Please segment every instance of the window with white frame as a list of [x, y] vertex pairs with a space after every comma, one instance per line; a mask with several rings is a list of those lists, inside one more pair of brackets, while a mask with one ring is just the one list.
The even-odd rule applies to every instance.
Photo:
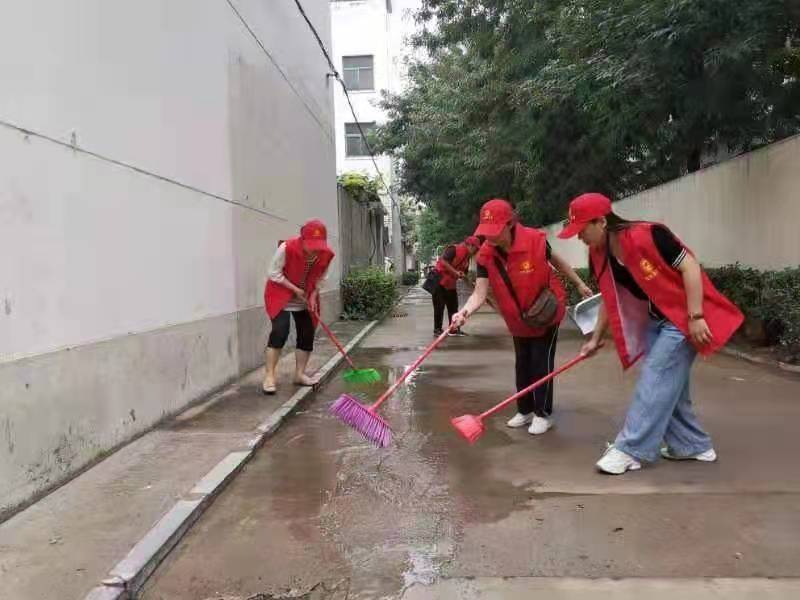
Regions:
[[374, 60], [372, 55], [365, 55], [361, 56], [347, 56], [343, 57], [343, 79], [348, 90], [374, 90]]
[[[369, 156], [369, 151], [360, 133], [358, 123], [345, 123], [345, 154], [349, 157], [354, 157]], [[369, 123], [360, 123], [361, 128], [367, 137], [374, 131], [376, 126], [374, 121]]]

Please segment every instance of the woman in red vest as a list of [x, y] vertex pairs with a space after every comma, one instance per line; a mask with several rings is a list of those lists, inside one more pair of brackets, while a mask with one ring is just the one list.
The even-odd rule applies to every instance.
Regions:
[[[481, 245], [480, 240], [475, 236], [468, 236], [463, 243], [448, 245], [437, 262], [435, 268], [441, 277], [432, 295], [432, 299], [434, 311], [434, 335], [441, 335], [443, 331], [442, 326], [445, 307], [447, 308], [448, 318], [448, 324], [452, 321], [453, 316], [458, 310], [457, 280], [463, 278], [468, 268], [471, 257], [477, 253]], [[459, 328], [450, 333], [457, 336], [467, 335]]]
[[601, 471], [612, 474], [641, 469], [641, 461], [654, 461], [660, 456], [671, 459], [691, 459], [713, 463], [717, 459], [710, 437], [700, 425], [692, 408], [690, 392], [690, 373], [696, 354], [709, 355], [723, 347], [743, 321], [742, 313], [716, 290], [689, 249], [664, 226], [656, 223], [626, 221], [613, 213], [610, 200], [601, 194], [589, 193], [575, 198], [570, 204], [569, 223], [559, 235], [563, 239], [577, 235], [590, 249], [590, 264], [603, 296], [603, 304], [592, 339], [581, 349], [584, 354], [595, 353], [606, 330], [610, 326], [622, 365], [626, 370], [644, 355], [641, 374], [622, 429], [596, 465]]
[[[558, 328], [565, 313], [566, 293], [551, 264], [572, 281], [584, 297], [592, 296], [592, 292], [569, 265], [549, 248], [545, 233], [518, 223], [512, 207], [506, 200], [494, 199], [484, 204], [480, 213], [480, 224], [474, 234], [486, 236], [487, 241], [481, 247], [477, 257], [478, 269], [475, 290], [461, 311], [454, 316], [453, 321], [458, 327], [485, 302], [490, 286], [494, 294], [498, 309], [505, 321], [514, 341], [515, 354], [516, 386], [519, 391], [553, 371]], [[549, 383], [518, 400], [518, 413], [506, 423], [510, 427], [529, 426], [528, 432], [534, 435], [543, 434], [552, 426], [553, 386]]]
[[[274, 394], [276, 390], [276, 370], [280, 355], [289, 335], [290, 313], [294, 319], [297, 333], [295, 384], [310, 386], [316, 384], [316, 379], [305, 372], [313, 347], [319, 303], [318, 285], [323, 280], [335, 253], [328, 247], [326, 227], [322, 221], [310, 220], [301, 228], [300, 235], [281, 244], [273, 258], [269, 278], [264, 292], [266, 312], [271, 320], [272, 326], [265, 358], [265, 375], [262, 388], [265, 394]], [[309, 305], [315, 310], [309, 312]]]

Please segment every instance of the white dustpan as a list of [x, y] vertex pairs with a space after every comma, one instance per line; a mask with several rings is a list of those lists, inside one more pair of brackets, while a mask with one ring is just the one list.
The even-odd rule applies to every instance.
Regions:
[[594, 331], [597, 321], [600, 307], [602, 304], [602, 294], [597, 294], [580, 302], [573, 307], [568, 309], [569, 315], [584, 336]]

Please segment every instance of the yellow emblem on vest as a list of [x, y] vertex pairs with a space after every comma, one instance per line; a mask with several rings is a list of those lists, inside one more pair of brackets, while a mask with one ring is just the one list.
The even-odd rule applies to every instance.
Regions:
[[641, 270], [644, 276], [645, 280], [649, 281], [653, 279], [659, 275], [659, 271], [648, 259], [642, 258], [639, 264]]
[[520, 272], [523, 273], [529, 273], [534, 271], [535, 270], [535, 266], [531, 261], [525, 260], [520, 265]]

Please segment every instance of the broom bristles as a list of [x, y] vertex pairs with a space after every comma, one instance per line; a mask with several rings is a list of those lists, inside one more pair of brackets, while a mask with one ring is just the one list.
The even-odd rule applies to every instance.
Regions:
[[483, 434], [485, 429], [481, 420], [474, 415], [465, 415], [451, 419], [451, 423], [458, 433], [467, 440], [470, 444], [474, 444], [477, 439]]
[[388, 424], [379, 416], [363, 405], [355, 398], [347, 394], [342, 394], [331, 407], [330, 412], [345, 423], [351, 426], [369, 441], [379, 447], [386, 447], [392, 442], [392, 432]]
[[345, 381], [356, 383], [373, 383], [381, 381], [381, 376], [377, 370], [373, 369], [350, 369], [344, 372], [343, 377]]

